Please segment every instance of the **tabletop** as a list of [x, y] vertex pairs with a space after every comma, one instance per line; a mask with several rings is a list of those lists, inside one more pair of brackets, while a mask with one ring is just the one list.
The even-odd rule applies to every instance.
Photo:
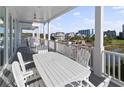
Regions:
[[71, 59], [61, 54], [54, 52], [46, 52], [48, 53], [38, 54], [34, 54], [33, 56], [34, 62], [38, 71], [46, 86], [51, 87], [58, 87], [65, 86], [65, 85], [70, 83], [74, 81], [81, 81], [88, 78], [90, 76], [91, 72], [91, 71], [78, 63]]

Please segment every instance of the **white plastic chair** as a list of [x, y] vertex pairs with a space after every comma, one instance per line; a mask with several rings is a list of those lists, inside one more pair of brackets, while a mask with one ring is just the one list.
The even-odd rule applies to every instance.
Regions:
[[[111, 80], [111, 76], [107, 77], [103, 82], [101, 82], [97, 87], [109, 87], [108, 86]], [[86, 85], [81, 84], [83, 85], [81, 86], [88, 87], [96, 87], [95, 85], [94, 85], [87, 79], [88, 80], [84, 80], [86, 84]]]
[[[22, 71], [21, 70], [19, 63], [16, 61], [15, 60], [12, 64], [12, 70], [14, 77], [16, 83], [18, 87], [26, 87], [26, 78], [29, 76], [24, 76]], [[28, 85], [27, 84], [27, 86], [28, 86]]]
[[22, 69], [23, 75], [27, 76], [27, 75], [31, 76], [29, 75], [33, 75], [33, 71], [32, 70], [26, 71], [26, 69], [25, 65], [32, 63], [34, 61], [27, 62], [25, 63], [22, 56], [20, 52], [17, 52], [18, 59]]

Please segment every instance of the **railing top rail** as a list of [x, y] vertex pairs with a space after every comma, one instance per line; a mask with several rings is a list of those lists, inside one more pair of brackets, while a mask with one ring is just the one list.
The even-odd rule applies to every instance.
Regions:
[[[92, 50], [94, 48], [92, 47], [84, 46], [71, 44], [71, 46], [82, 48], [89, 49], [87, 50]], [[56, 42], [60, 44], [69, 45], [63, 42]]]
[[124, 56], [124, 54], [122, 53], [115, 52], [104, 50], [102, 51], [105, 53], [107, 53], [115, 55]]

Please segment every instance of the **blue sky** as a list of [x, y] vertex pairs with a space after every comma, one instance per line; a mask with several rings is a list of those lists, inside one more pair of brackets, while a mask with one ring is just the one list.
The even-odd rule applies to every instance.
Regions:
[[[94, 23], [95, 17], [95, 7], [89, 6], [84, 6], [82, 7], [78, 7], [63, 15], [58, 18], [54, 19], [51, 23], [51, 28], [52, 32], [54, 32], [61, 31], [66, 33], [69, 32], [76, 32], [81, 29], [89, 29], [89, 28], [91, 29], [95, 27]], [[116, 30], [117, 34], [121, 31], [122, 31], [122, 25], [124, 22], [124, 7], [119, 7], [105, 6], [104, 9], [104, 31], [107, 30]]]
[[[70, 32], [76, 32], [81, 29], [94, 28], [94, 24], [93, 21], [94, 17], [94, 12], [95, 10], [94, 9], [96, 8], [92, 7], [78, 7], [74, 9], [69, 12], [67, 12], [67, 13], [63, 15], [58, 18], [54, 19], [51, 23], [52, 28], [52, 32], [57, 31], [64, 31], [65, 33]], [[89, 23], [91, 24], [90, 26]], [[92, 24], [90, 23], [93, 23], [93, 24]]]

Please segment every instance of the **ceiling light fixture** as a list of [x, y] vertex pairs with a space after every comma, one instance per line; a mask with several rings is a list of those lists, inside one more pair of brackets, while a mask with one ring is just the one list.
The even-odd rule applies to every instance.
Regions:
[[4, 23], [1, 17], [0, 20], [0, 24], [2, 24], [3, 26]]
[[33, 27], [38, 27], [39, 25], [39, 24], [36, 20], [36, 12], [34, 12], [34, 16], [32, 24]]

